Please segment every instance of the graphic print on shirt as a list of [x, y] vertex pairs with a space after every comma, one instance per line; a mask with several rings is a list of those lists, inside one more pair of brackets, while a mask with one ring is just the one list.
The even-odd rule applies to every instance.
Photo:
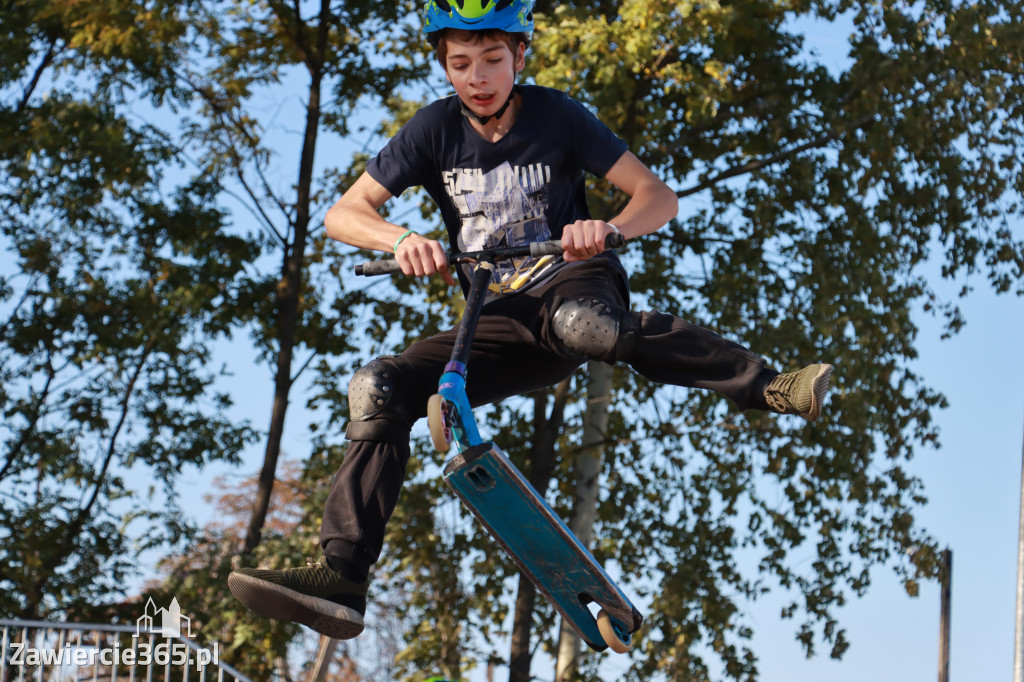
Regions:
[[[506, 162], [486, 173], [479, 169], [458, 168], [443, 173], [445, 188], [461, 218], [458, 246], [461, 251], [473, 251], [502, 246], [514, 246], [550, 239], [551, 235], [545, 214], [550, 176], [550, 167], [541, 163], [520, 167]], [[496, 275], [490, 289], [497, 293], [509, 293], [518, 289], [535, 278], [554, 261], [554, 257], [546, 256], [541, 258], [527, 257], [496, 263]], [[468, 266], [467, 275], [472, 276], [472, 266]]]

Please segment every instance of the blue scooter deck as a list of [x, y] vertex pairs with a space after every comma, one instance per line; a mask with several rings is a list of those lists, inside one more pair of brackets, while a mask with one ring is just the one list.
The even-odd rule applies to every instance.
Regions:
[[603, 608], [624, 636], [640, 628], [643, 618], [594, 558], [499, 448], [491, 442], [469, 447], [446, 463], [443, 474], [446, 482], [490, 533], [506, 550], [515, 562], [593, 650], [604, 650], [607, 646], [587, 605], [593, 601]]

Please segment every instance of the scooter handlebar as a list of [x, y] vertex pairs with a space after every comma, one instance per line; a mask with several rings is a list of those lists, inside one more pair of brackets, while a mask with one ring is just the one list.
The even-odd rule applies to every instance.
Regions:
[[[530, 244], [530, 255], [537, 257], [547, 255], [561, 255], [564, 251], [559, 241], [553, 240], [552, 241], [534, 242]], [[617, 249], [624, 245], [625, 239], [620, 233], [613, 233], [606, 236], [605, 245], [605, 249]]]
[[[448, 254], [449, 262], [457, 262], [461, 260], [480, 260], [480, 254], [486, 254], [492, 257], [499, 256], [510, 257], [527, 255], [527, 247], [529, 256], [538, 257], [548, 255], [560, 255], [565, 251], [558, 240], [531, 243], [527, 246], [491, 249], [471, 254]], [[373, 276], [400, 273], [401, 267], [395, 258], [385, 258], [380, 260], [370, 261], [355, 266], [355, 274], [361, 276]], [[607, 235], [605, 242], [605, 249], [616, 249], [622, 247], [625, 243], [625, 239], [619, 232]]]

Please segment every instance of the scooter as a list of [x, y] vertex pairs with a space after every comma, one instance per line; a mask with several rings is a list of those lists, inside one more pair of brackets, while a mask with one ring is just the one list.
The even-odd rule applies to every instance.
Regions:
[[[449, 363], [439, 381], [438, 392], [428, 400], [427, 415], [431, 441], [438, 451], [446, 454], [454, 443], [458, 452], [443, 467], [444, 480], [488, 532], [506, 550], [517, 565], [592, 649], [600, 651], [610, 648], [619, 654], [630, 650], [632, 636], [642, 624], [643, 616], [585, 547], [495, 443], [482, 441], [466, 392], [466, 375], [472, 341], [496, 263], [501, 260], [529, 256], [561, 255], [562, 249], [558, 241], [545, 241], [521, 246], [492, 248], [479, 251], [447, 254], [449, 263], [475, 263], [475, 267]], [[356, 274], [366, 276], [401, 273], [397, 260], [390, 258], [356, 265]], [[606, 239], [606, 248], [618, 248], [625, 242], [621, 235], [613, 234]], [[599, 609], [595, 616], [589, 605], [596, 604]]]

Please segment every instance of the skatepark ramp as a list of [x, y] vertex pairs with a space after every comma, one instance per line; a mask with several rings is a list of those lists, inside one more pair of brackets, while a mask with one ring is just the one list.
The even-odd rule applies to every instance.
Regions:
[[65, 623], [0, 619], [0, 682], [66, 682], [85, 680], [93, 682], [251, 682], [248, 678], [220, 660], [220, 644], [202, 646], [180, 633], [180, 624], [169, 630], [165, 619], [163, 628], [154, 626], [152, 619], [141, 619], [137, 626]]

